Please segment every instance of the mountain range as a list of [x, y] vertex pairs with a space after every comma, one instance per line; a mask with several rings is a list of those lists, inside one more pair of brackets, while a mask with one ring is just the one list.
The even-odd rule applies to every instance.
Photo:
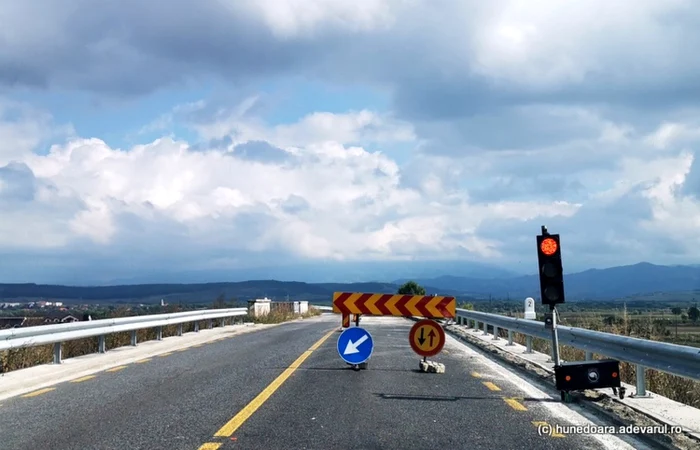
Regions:
[[[9, 301], [21, 299], [29, 300], [36, 299], [59, 300], [84, 303], [103, 302], [156, 302], [163, 298], [168, 302], [210, 302], [222, 295], [227, 299], [245, 300], [266, 297], [277, 300], [306, 300], [322, 303], [330, 303], [334, 291], [393, 293], [408, 278], [397, 278], [389, 282], [317, 283], [293, 281], [265, 280], [185, 284], [181, 283], [157, 284], [126, 284], [110, 286], [71, 286], [28, 283], [16, 284], [0, 284], [0, 300]], [[663, 292], [684, 292], [700, 290], [700, 266], [693, 265], [679, 266], [663, 266], [644, 262], [633, 265], [589, 270], [565, 275], [564, 281], [567, 300], [600, 300]], [[486, 267], [481, 274], [491, 275], [466, 277], [446, 275], [411, 278], [426, 289], [428, 294], [452, 295], [465, 300], [489, 298], [512, 298], [539, 297], [538, 275], [522, 275], [514, 276], [505, 271], [491, 271]]]
[[[650, 294], [662, 292], [686, 292], [700, 289], [700, 266], [692, 265], [664, 266], [643, 262], [638, 264], [601, 269], [591, 269], [576, 273], [564, 275], [564, 285], [567, 298], [578, 300], [595, 299], [610, 299], [643, 294]], [[460, 292], [463, 295], [478, 297], [488, 296], [503, 297], [539, 297], [539, 283], [538, 274], [490, 279], [469, 277], [445, 276], [416, 279], [419, 284], [434, 286], [440, 289]], [[397, 279], [393, 282], [400, 285], [406, 279]]]

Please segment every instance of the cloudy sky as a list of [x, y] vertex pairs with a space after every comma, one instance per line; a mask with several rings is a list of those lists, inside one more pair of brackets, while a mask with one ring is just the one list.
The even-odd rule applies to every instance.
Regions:
[[535, 236], [543, 225], [562, 236], [566, 271], [647, 261], [663, 264], [700, 263], [700, 164], [694, 159], [700, 140], [700, 59], [693, 57], [700, 42], [700, 5], [694, 0], [469, 1], [441, 0], [105, 0], [0, 0], [0, 281], [104, 281], [160, 271], [201, 271], [296, 264], [378, 260], [459, 260], [485, 262], [526, 274], [536, 272]]

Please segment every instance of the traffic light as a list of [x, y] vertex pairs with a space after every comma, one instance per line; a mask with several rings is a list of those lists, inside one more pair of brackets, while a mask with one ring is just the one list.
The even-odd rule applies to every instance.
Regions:
[[537, 236], [539, 274], [542, 304], [553, 305], [565, 302], [565, 298], [563, 282], [563, 271], [561, 257], [560, 239], [558, 234], [551, 235], [547, 232], [545, 227], [542, 227], [542, 234]]

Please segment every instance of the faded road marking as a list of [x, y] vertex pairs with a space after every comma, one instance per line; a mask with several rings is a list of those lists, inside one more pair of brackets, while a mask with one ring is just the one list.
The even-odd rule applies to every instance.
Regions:
[[96, 377], [96, 375], [88, 375], [77, 379], [71, 380], [71, 383], [78, 383], [92, 379]]
[[494, 391], [499, 391], [501, 390], [498, 386], [491, 382], [483, 382], [483, 383], [489, 390]]
[[111, 368], [106, 370], [106, 372], [116, 372], [124, 369], [128, 366], [124, 365], [123, 366], [119, 366]]
[[134, 362], [137, 364], [140, 364], [145, 363], [151, 361], [151, 359], [149, 358], [147, 358], [145, 359], [140, 360]]
[[41, 389], [22, 395], [21, 397], [25, 398], [34, 397], [54, 390], [57, 388], [43, 388], [45, 389]]
[[549, 424], [545, 421], [532, 421], [532, 424], [536, 426], [540, 435], [546, 435], [552, 437], [560, 438], [564, 438], [565, 435], [557, 432], [553, 426]]
[[527, 411], [527, 408], [516, 399], [514, 398], [504, 398], [504, 401], [511, 407], [515, 410], [520, 411]]
[[471, 372], [471, 376], [477, 378], [482, 378], [482, 375], [480, 373], [476, 372]]
[[220, 448], [222, 444], [223, 443], [214, 443], [208, 442], [210, 443], [206, 443], [201, 446], [200, 446], [198, 450], [216, 450]]

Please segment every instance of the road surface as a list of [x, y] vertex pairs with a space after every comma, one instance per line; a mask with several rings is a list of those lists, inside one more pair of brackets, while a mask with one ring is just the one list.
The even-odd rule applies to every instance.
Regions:
[[400, 318], [366, 318], [360, 324], [373, 335], [375, 346], [368, 370], [353, 371], [339, 358], [336, 347], [339, 316], [327, 315], [318, 318], [290, 323], [153, 358], [54, 386], [51, 390], [0, 401], [0, 448], [11, 450], [161, 449], [172, 450], [223, 449], [470, 449], [489, 448], [537, 450], [541, 449], [646, 448], [637, 442], [628, 445], [614, 437], [568, 434], [558, 436], [540, 435], [537, 428], [543, 424], [587, 423], [586, 419], [543, 391], [449, 336], [443, 352], [432, 359], [446, 364], [445, 374], [428, 374], [417, 371], [420, 358], [409, 349], [408, 332], [413, 322]]

